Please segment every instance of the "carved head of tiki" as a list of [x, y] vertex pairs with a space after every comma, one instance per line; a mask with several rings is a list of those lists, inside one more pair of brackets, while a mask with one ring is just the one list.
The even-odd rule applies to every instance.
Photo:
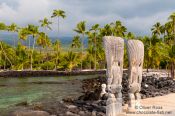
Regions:
[[113, 36], [105, 36], [103, 39], [105, 51], [105, 54], [107, 62], [107, 74], [108, 78], [111, 78], [112, 71], [112, 67], [115, 66], [119, 67], [117, 66], [119, 66], [121, 71], [120, 72], [124, 73], [122, 72], [123, 70], [123, 64], [124, 48], [124, 40], [122, 38]]

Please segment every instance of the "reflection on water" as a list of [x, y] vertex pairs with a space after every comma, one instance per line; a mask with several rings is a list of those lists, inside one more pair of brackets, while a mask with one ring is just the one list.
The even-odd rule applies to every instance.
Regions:
[[72, 96], [72, 97], [79, 96], [81, 92], [81, 83], [79, 83], [79, 80], [83, 79], [97, 77], [95, 75], [91, 76], [90, 75], [86, 76], [82, 76], [56, 77], [43, 77], [23, 78], [0, 78], [0, 109], [2, 112], [2, 109], [6, 109], [11, 106], [15, 107], [14, 106], [14, 105], [21, 102], [26, 101], [29, 103], [30, 103], [33, 101], [38, 101], [48, 99], [46, 100], [51, 99], [60, 100], [65, 97]]

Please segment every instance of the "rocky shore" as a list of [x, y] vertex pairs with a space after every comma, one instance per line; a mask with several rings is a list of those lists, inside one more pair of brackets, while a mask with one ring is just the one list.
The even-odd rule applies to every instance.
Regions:
[[[18, 104], [18, 106], [23, 106], [22, 108], [15, 111], [11, 112], [9, 116], [105, 116], [106, 95], [101, 98], [99, 97], [101, 89], [101, 85], [102, 83], [106, 83], [106, 79], [104, 75], [104, 77], [100, 76], [100, 77], [92, 79], [87, 79], [82, 81], [82, 83], [83, 95], [78, 97], [79, 98], [73, 99], [68, 97], [68, 98], [63, 99], [63, 101], [46, 101], [39, 103], [35, 103], [31, 105], [29, 105], [25, 103]], [[143, 77], [141, 93], [142, 99], [153, 97], [166, 95], [170, 93], [175, 93], [175, 80], [165, 77], [158, 78], [151, 76], [147, 77]], [[127, 74], [124, 74], [122, 83], [123, 89], [122, 88], [123, 100], [123, 105], [127, 103], [128, 103], [128, 89], [129, 91], [128, 84]]]
[[45, 77], [50, 76], [70, 76], [83, 75], [87, 75], [100, 74], [104, 74], [107, 72], [104, 70], [95, 70], [97, 71], [91, 70], [75, 71], [70, 72], [68, 71], [56, 71], [50, 70], [44, 71], [46, 70], [42, 70], [40, 71], [1, 71], [0, 73], [0, 77], [38, 77], [47, 76]]

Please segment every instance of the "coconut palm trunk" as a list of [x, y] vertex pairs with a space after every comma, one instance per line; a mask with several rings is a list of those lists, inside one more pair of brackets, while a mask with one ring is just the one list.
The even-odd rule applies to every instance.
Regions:
[[84, 45], [84, 36], [86, 35], [82, 34], [82, 40], [81, 44], [82, 42], [81, 49], [82, 47], [81, 52], [81, 71], [83, 68], [83, 57]]
[[[97, 62], [97, 36], [99, 29], [99, 24], [96, 24], [92, 26], [90, 30], [90, 31], [94, 32], [92, 33], [92, 37], [94, 44], [93, 42], [94, 49], [93, 51], [95, 51], [91, 54], [93, 54], [94, 58], [93, 62], [94, 60], [94, 70], [98, 69], [96, 68]], [[90, 33], [89, 32], [89, 34], [90, 34]]]
[[174, 62], [172, 62], [171, 65], [171, 76], [173, 79], [175, 74], [174, 73]]
[[57, 70], [58, 60], [58, 53], [56, 53], [56, 57], [55, 66], [55, 70]]
[[33, 54], [35, 47], [35, 37], [33, 35], [33, 45], [31, 55], [30, 61], [31, 59], [30, 65], [30, 69], [33, 70]]
[[13, 42], [14, 46], [13, 44], [14, 48], [16, 47], [16, 42], [14, 37], [13, 41], [14, 43]]
[[83, 65], [82, 67], [83, 63], [83, 54], [84, 46], [83, 42], [84, 44], [84, 39], [86, 31], [86, 27], [85, 23], [87, 22], [83, 21], [79, 23], [78, 23], [76, 27], [77, 28], [73, 30], [82, 35], [81, 42], [82, 46], [81, 47], [81, 71], [83, 69]]
[[59, 16], [58, 18], [58, 35], [59, 33]]
[[57, 70], [58, 61], [59, 57], [59, 53], [58, 49], [60, 48], [57, 48], [57, 49], [56, 53], [57, 51], [56, 56], [56, 61], [55, 70]]
[[29, 39], [28, 38], [29, 42], [28, 48], [30, 49], [30, 38]]
[[[173, 46], [175, 46], [175, 12], [173, 12], [169, 17], [169, 18], [172, 22], [173, 26], [173, 36], [174, 40], [172, 48], [172, 53], [173, 51]], [[175, 71], [174, 73], [175, 63], [174, 58], [172, 58], [171, 65], [171, 77], [174, 78], [175, 78]]]
[[[56, 55], [57, 53], [56, 57], [55, 68], [55, 70], [57, 70], [58, 60], [58, 49]], [[58, 38], [59, 36], [59, 15], [57, 21], [58, 19]]]
[[97, 53], [96, 55], [97, 48], [96, 41], [96, 36], [95, 38], [95, 64], [94, 68], [96, 71], [96, 57]]

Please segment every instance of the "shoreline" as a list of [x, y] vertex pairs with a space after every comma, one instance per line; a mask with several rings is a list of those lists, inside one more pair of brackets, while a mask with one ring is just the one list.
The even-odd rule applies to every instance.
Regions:
[[[102, 76], [98, 76], [98, 77], [91, 79], [87, 79], [80, 81], [82, 82], [82, 86], [83, 94], [75, 98], [70, 97], [66, 97], [60, 101], [56, 101], [52, 99], [48, 100], [49, 101], [33, 102], [32, 104], [28, 104], [28, 102], [23, 102], [15, 105], [18, 106], [22, 106], [16, 109], [15, 109], [11, 112], [9, 112], [10, 116], [17, 116], [21, 114], [33, 114], [28, 116], [34, 116], [34, 114], [42, 113], [46, 113], [49, 114], [45, 116], [50, 116], [54, 115], [59, 116], [91, 116], [94, 114], [97, 116], [105, 116], [106, 108], [106, 102], [107, 98], [106, 96], [100, 97], [101, 87], [101, 83], [106, 83], [106, 79]], [[152, 77], [148, 77], [150, 78], [143, 78], [141, 94], [142, 101], [143, 99], [154, 98], [167, 95], [170, 94], [175, 93], [175, 81], [170, 78], [159, 78], [159, 79]], [[126, 75], [123, 79], [122, 84], [124, 88], [122, 91], [123, 105], [123, 109], [128, 103], [128, 99], [129, 101], [128, 94], [128, 83]], [[149, 85], [146, 88], [145, 84]], [[46, 115], [41, 115], [44, 116]]]
[[[61, 71], [45, 70], [32, 70], [34, 71], [29, 70], [19, 71], [15, 70], [1, 71], [0, 72], [0, 77], [5, 77], [3, 78], [12, 77], [36, 77], [40, 76], [40, 77], [57, 76], [72, 76], [85, 75], [102, 74], [106, 74], [106, 69], [95, 70], [91, 70], [87, 69], [85, 70], [79, 71], [81, 70], [74, 71], [68, 72], [70, 71]], [[148, 73], [147, 72], [145, 68], [143, 71], [143, 76], [154, 76], [165, 77], [169, 77], [170, 75], [168, 74], [168, 70], [158, 70], [150, 69]], [[125, 69], [124, 68], [123, 73], [127, 73], [127, 71], [129, 70]]]
[[76, 71], [68, 72], [70, 71], [59, 71], [45, 70], [42, 70], [38, 71], [1, 71], [0, 73], [0, 77], [5, 77], [3, 78], [12, 77], [36, 77], [40, 76], [41, 77], [56, 76], [71, 76], [86, 75], [101, 74], [106, 74], [106, 70], [95, 70], [97, 71], [92, 70]]

